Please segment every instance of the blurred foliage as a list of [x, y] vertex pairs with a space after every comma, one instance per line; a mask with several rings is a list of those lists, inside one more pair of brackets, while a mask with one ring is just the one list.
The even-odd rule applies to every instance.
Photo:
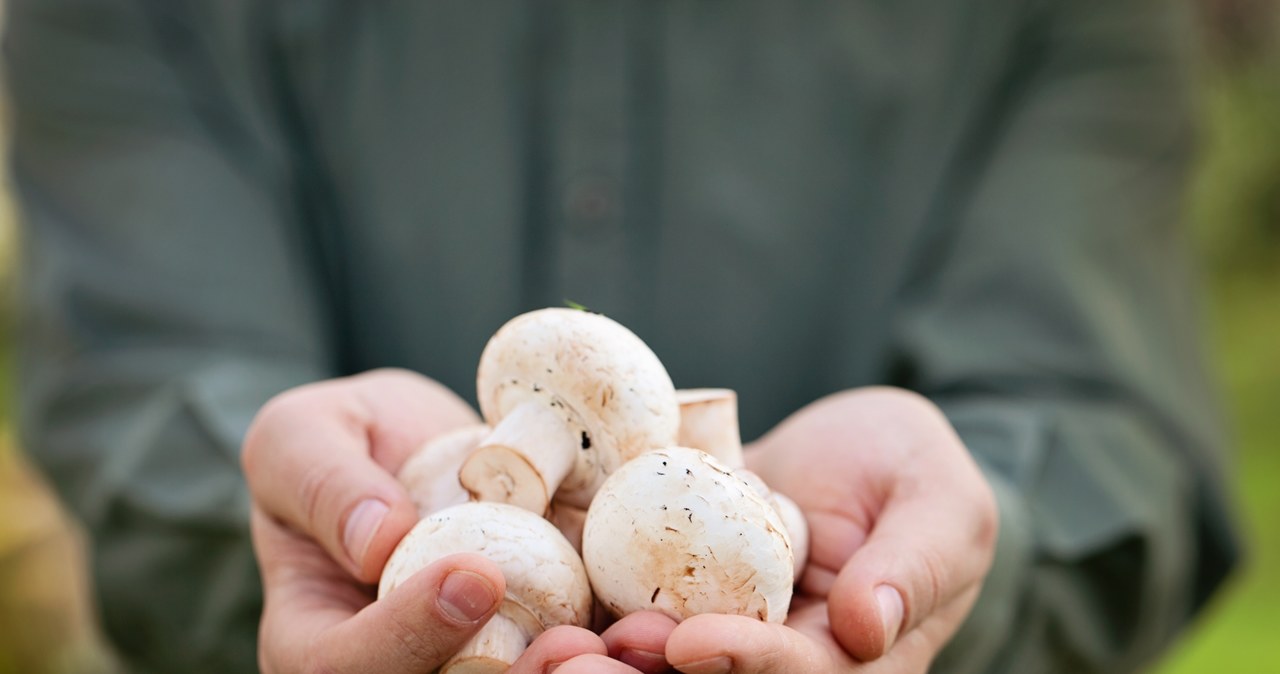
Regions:
[[1273, 0], [1210, 0], [1205, 2], [1206, 34], [1202, 76], [1202, 112], [1205, 132], [1201, 170], [1192, 195], [1191, 217], [1201, 249], [1215, 278], [1251, 273], [1264, 274], [1280, 265], [1280, 45], [1280, 3]]
[[1203, 3], [1207, 29], [1202, 94], [1205, 135], [1201, 170], [1192, 194], [1190, 214], [1194, 233], [1208, 273], [1206, 324], [1234, 428], [1237, 493], [1248, 549], [1247, 565], [1159, 670], [1160, 674], [1227, 672], [1243, 674], [1280, 672], [1280, 653], [1273, 646], [1280, 624], [1280, 529], [1275, 523], [1280, 512], [1280, 340], [1280, 4], [1272, 0], [1210, 0]]

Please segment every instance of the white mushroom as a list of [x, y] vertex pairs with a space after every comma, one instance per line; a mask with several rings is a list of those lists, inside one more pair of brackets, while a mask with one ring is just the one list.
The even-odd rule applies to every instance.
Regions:
[[751, 485], [705, 452], [688, 448], [674, 447], [648, 452], [618, 469], [603, 485], [589, 509], [583, 536], [583, 555], [592, 586], [600, 602], [618, 617], [642, 610], [657, 610], [678, 621], [701, 612], [745, 615], [772, 622], [783, 622], [790, 604], [793, 582], [793, 555], [783, 522], [772, 506]]
[[470, 496], [458, 480], [458, 473], [464, 461], [491, 431], [486, 425], [476, 424], [463, 427], [436, 437], [415, 451], [402, 466], [397, 474], [397, 479], [406, 489], [422, 517], [446, 507], [467, 502]]
[[491, 338], [482, 355], [477, 378], [477, 393], [483, 417], [495, 430], [463, 465], [459, 480], [477, 500], [511, 503], [545, 515], [552, 497], [584, 509], [606, 476], [620, 465], [644, 451], [674, 443], [679, 415], [672, 382], [657, 357], [636, 335], [612, 320], [586, 311], [553, 308], [526, 313], [508, 322]]
[[514, 506], [496, 503], [466, 503], [435, 512], [420, 521], [401, 541], [385, 566], [379, 585], [378, 597], [387, 595], [418, 570], [447, 555], [467, 552], [481, 554], [498, 565], [506, 580], [507, 592], [499, 612], [457, 653], [441, 668], [440, 672], [503, 672], [541, 631], [563, 624], [582, 626], [590, 623], [592, 598], [583, 565], [577, 554], [554, 526], [538, 516]]

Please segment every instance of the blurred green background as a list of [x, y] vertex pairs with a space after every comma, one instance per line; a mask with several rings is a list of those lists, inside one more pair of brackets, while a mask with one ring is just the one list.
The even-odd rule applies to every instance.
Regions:
[[[1273, 644], [1280, 631], [1280, 421], [1280, 4], [1273, 0], [1202, 0], [1203, 30], [1200, 97], [1204, 123], [1203, 151], [1200, 170], [1189, 200], [1188, 213], [1204, 275], [1204, 326], [1235, 433], [1237, 497], [1249, 545], [1249, 563], [1156, 672], [1162, 674], [1229, 672], [1243, 674], [1280, 672], [1280, 652]], [[85, 603], [85, 572], [77, 563], [81, 540], [13, 446], [7, 419], [0, 413], [0, 672], [81, 672], [107, 657]], [[14, 249], [17, 236], [7, 204], [0, 196], [0, 381], [8, 382], [13, 363], [10, 351]], [[6, 384], [0, 399], [6, 410], [12, 394]]]

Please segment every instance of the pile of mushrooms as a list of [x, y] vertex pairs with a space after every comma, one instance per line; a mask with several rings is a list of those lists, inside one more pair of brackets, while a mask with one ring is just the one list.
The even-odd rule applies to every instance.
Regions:
[[727, 389], [676, 390], [657, 356], [633, 332], [600, 314], [576, 309], [550, 308], [523, 314], [504, 324], [486, 345], [478, 368], [477, 395], [485, 424], [456, 430], [421, 447], [397, 474], [424, 517], [397, 546], [383, 571], [378, 596], [385, 595], [418, 570], [449, 553], [478, 552], [497, 563], [507, 578], [507, 595], [499, 612], [441, 671], [504, 671], [542, 631], [561, 624], [590, 626], [593, 597], [615, 617], [653, 609], [678, 620], [705, 612], [738, 614], [778, 623], [785, 619], [794, 581], [805, 564], [808, 528], [797, 506], [745, 469], [738, 428], [736, 395]]

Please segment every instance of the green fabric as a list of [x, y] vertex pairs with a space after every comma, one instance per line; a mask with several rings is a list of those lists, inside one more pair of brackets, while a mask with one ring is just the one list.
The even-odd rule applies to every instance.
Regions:
[[1198, 351], [1192, 289], [1177, 221], [1192, 132], [1186, 95], [1187, 7], [1165, 0], [944, 2], [346, 2], [11, 0], [5, 55], [14, 126], [13, 170], [25, 225], [20, 418], [24, 441], [92, 532], [95, 576], [107, 631], [138, 670], [252, 672], [260, 597], [247, 535], [246, 494], [237, 465], [238, 442], [255, 409], [276, 391], [313, 380], [392, 364], [420, 371], [471, 397], [475, 363], [488, 335], [516, 312], [572, 299], [616, 318], [649, 342], [681, 385], [737, 388], [746, 438], [826, 392], [875, 383], [905, 385], [935, 399], [950, 416], [997, 491], [1003, 520], [998, 561], [974, 615], [934, 669], [946, 672], [1129, 672], [1155, 656], [1219, 583], [1237, 554], [1221, 482], [1222, 438]]

